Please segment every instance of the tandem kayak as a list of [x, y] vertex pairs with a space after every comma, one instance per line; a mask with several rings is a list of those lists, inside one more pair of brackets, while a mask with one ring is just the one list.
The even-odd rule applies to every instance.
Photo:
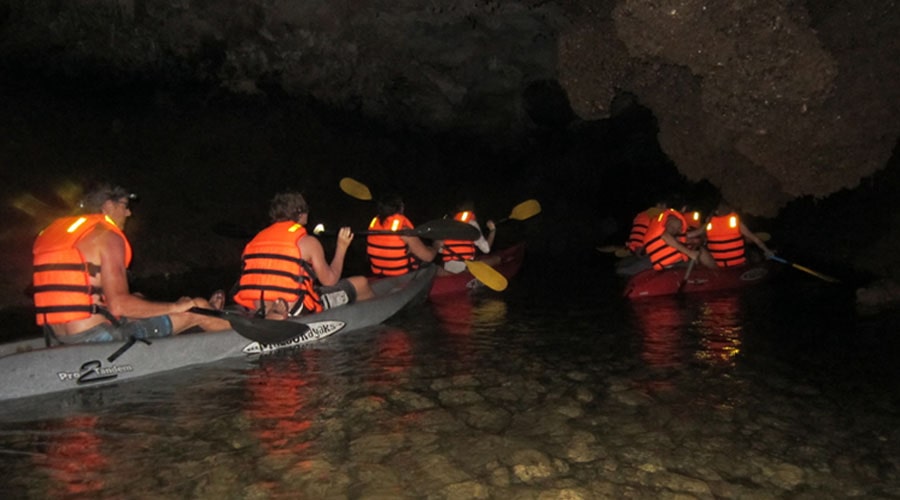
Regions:
[[634, 299], [638, 298], [678, 294], [681, 287], [680, 293], [691, 293], [741, 288], [757, 284], [766, 280], [772, 274], [772, 265], [766, 262], [731, 268], [710, 269], [698, 265], [694, 267], [683, 287], [680, 286], [688, 268], [680, 266], [659, 271], [651, 269], [639, 272], [628, 279], [623, 295], [628, 298]]
[[147, 340], [131, 340], [126, 342], [92, 343], [46, 347], [42, 338], [19, 341], [0, 345], [0, 371], [5, 377], [0, 389], [0, 401], [102, 385], [230, 358], [246, 357], [253, 358], [286, 349], [313, 343], [335, 334], [348, 332], [379, 324], [411, 303], [423, 303], [438, 266], [429, 266], [402, 276], [374, 281], [370, 284], [376, 296], [372, 299], [290, 320], [307, 325], [309, 329], [304, 334], [271, 344], [251, 340], [232, 330], [187, 334]]
[[[428, 296], [430, 299], [447, 295], [458, 294], [485, 286], [466, 270], [455, 274], [440, 269], [435, 278]], [[521, 268], [525, 255], [525, 243], [523, 242], [487, 255], [480, 255], [474, 260], [481, 260], [487, 257], [500, 258], [500, 263], [492, 266], [498, 272], [508, 279], [517, 274]]]

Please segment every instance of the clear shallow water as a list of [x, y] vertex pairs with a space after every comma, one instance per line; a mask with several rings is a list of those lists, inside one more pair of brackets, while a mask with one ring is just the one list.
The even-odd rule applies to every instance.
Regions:
[[333, 338], [316, 347], [255, 360], [206, 366], [104, 388], [6, 405], [0, 413], [0, 479], [7, 497], [294, 498], [900, 498], [900, 406], [896, 315], [861, 317], [854, 313], [852, 291], [793, 274], [744, 293], [655, 299], [632, 303], [617, 297], [617, 283], [591, 280], [607, 270], [589, 268], [579, 277], [584, 293], [546, 291], [547, 278], [526, 267], [506, 291], [417, 307], [379, 327]]

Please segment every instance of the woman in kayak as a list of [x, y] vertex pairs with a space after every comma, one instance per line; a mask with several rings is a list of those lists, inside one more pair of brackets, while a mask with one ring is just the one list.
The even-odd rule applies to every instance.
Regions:
[[[367, 236], [367, 254], [370, 264], [372, 273], [377, 276], [393, 276], [402, 275], [418, 268], [421, 263], [432, 262], [437, 254], [437, 250], [425, 244], [419, 237], [408, 235], [377, 234]], [[404, 214], [405, 206], [400, 196], [396, 194], [389, 194], [380, 199], [377, 203], [378, 214], [372, 220], [369, 225], [369, 230], [378, 230], [397, 231], [407, 229], [415, 229], [412, 223]]]

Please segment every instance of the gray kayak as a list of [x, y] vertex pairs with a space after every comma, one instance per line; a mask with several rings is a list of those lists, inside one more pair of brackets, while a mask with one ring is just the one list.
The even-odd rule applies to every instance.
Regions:
[[254, 358], [271, 353], [314, 343], [333, 335], [357, 330], [382, 323], [409, 304], [424, 302], [436, 271], [436, 266], [429, 266], [406, 275], [372, 281], [371, 286], [376, 295], [373, 299], [289, 320], [306, 324], [310, 328], [304, 334], [275, 343], [262, 343], [251, 340], [232, 330], [186, 334], [156, 339], [106, 343], [96, 343], [45, 347], [43, 338], [24, 340], [0, 345], [0, 372], [5, 380], [0, 385], [0, 401], [108, 384], [230, 358]]

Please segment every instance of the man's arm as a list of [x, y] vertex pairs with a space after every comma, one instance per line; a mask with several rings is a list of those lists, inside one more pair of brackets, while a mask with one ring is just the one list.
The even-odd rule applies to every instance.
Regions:
[[127, 278], [126, 269], [124, 264], [125, 244], [120, 236], [110, 231], [101, 229], [93, 241], [98, 251], [101, 265], [100, 284], [102, 288], [106, 306], [113, 315], [118, 317], [143, 318], [166, 315], [186, 311], [195, 305], [190, 298], [182, 298], [177, 302], [173, 303], [161, 302], [152, 302], [130, 293]]
[[688, 256], [691, 260], [695, 260], [699, 258], [700, 254], [700, 250], [692, 250], [687, 247], [670, 234], [665, 232], [660, 236], [668, 245], [674, 248], [680, 252]]
[[331, 286], [337, 283], [340, 279], [347, 249], [353, 238], [353, 234], [348, 227], [342, 227], [338, 233], [336, 249], [332, 260], [330, 264], [325, 261], [324, 250], [318, 239], [313, 236], [308, 235], [304, 237], [297, 243], [305, 260], [310, 263], [318, 279], [319, 283], [326, 286]]
[[759, 248], [763, 251], [767, 258], [775, 253], [769, 249], [762, 240], [758, 237], [746, 226], [741, 221], [740, 226], [740, 231], [742, 235], [746, 239], [752, 242]]
[[401, 239], [407, 244], [410, 251], [415, 257], [424, 262], [432, 262], [437, 254], [437, 250], [424, 244], [421, 239], [415, 236], [400, 236]]

